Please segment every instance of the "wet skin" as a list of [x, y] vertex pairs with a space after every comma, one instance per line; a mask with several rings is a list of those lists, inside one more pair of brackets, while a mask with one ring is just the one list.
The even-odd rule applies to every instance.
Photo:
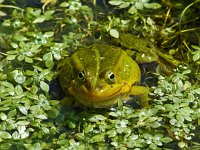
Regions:
[[71, 55], [73, 56], [64, 59], [59, 75], [59, 81], [61, 86], [67, 95], [65, 99], [61, 102], [68, 104], [74, 101], [82, 104], [89, 107], [100, 108], [108, 107], [113, 105], [120, 101], [128, 100], [128, 97], [133, 96], [137, 97], [142, 107], [148, 106], [148, 101], [149, 99], [148, 94], [149, 90], [147, 87], [139, 85], [141, 76], [141, 72], [139, 67], [137, 63], [123, 50], [119, 47], [112, 46], [108, 45], [92, 45], [85, 48], [80, 49]]

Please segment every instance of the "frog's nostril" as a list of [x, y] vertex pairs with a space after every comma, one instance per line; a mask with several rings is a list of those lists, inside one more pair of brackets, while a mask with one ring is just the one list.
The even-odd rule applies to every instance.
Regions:
[[98, 88], [102, 88], [103, 87], [102, 84], [98, 84]]
[[91, 89], [92, 85], [91, 87], [91, 84], [88, 83], [86, 84], [85, 85], [88, 90]]
[[128, 82], [123, 82], [123, 85], [126, 85], [127, 83]]

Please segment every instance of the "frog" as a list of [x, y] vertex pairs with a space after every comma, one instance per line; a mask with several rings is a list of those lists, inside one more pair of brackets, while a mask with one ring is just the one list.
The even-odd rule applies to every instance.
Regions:
[[[103, 108], [110, 107], [114, 105], [119, 104], [131, 99], [136, 99], [143, 109], [144, 108], [149, 107], [149, 102], [151, 99], [149, 96], [149, 87], [147, 86], [141, 85], [141, 70], [139, 64], [142, 63], [149, 63], [155, 61], [161, 64], [160, 57], [173, 65], [177, 66], [179, 62], [174, 60], [169, 56], [161, 52], [154, 47], [152, 43], [145, 39], [140, 38], [136, 36], [122, 33], [118, 39], [115, 39], [108, 43], [89, 44], [91, 45], [79, 49], [70, 56], [64, 59], [62, 65], [59, 75], [59, 81], [62, 88], [66, 93], [68, 95], [62, 100], [62, 104], [69, 106], [74, 102], [80, 104], [84, 106], [96, 108]], [[129, 52], [138, 52], [135, 61], [132, 57], [133, 53]]]
[[116, 46], [105, 44], [92, 44], [92, 45], [82, 48], [73, 53], [71, 56], [64, 59], [62, 65], [59, 75], [59, 81], [62, 88], [66, 93], [68, 95], [61, 101], [63, 105], [69, 106], [74, 102], [83, 106], [95, 108], [107, 108], [123, 102], [127, 100], [131, 97], [135, 97], [140, 105], [144, 108], [149, 106], [149, 87], [140, 85], [141, 75], [141, 71], [139, 66], [135, 60], [122, 49]]

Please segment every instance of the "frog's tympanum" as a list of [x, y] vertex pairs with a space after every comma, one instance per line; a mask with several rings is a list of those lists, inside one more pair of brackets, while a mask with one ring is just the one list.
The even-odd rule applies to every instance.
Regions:
[[68, 99], [72, 99], [79, 103], [89, 107], [100, 108], [108, 107], [113, 105], [120, 101], [128, 100], [129, 96], [133, 96], [137, 97], [142, 107], [148, 106], [148, 93], [149, 91], [147, 87], [139, 85], [141, 76], [141, 72], [138, 65], [125, 51], [118, 47], [107, 45], [92, 45], [90, 46], [79, 50], [72, 54], [72, 56], [65, 58], [64, 63], [60, 72], [59, 77], [59, 81], [63, 89], [66, 91]]

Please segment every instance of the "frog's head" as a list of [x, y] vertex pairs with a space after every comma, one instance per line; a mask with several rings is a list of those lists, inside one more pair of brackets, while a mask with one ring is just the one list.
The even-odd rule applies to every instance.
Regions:
[[140, 79], [140, 70], [138, 66], [135, 61], [122, 50], [118, 48], [110, 46], [103, 45], [103, 46], [96, 45], [87, 49], [81, 50], [73, 54], [70, 59], [70, 63], [73, 69], [73, 78], [71, 79], [70, 86], [67, 87], [68, 92], [75, 97], [78, 101], [84, 105], [91, 107], [106, 107], [115, 104], [117, 100], [121, 99], [128, 93], [132, 86], [134, 84], [138, 83]]
[[104, 107], [112, 105], [116, 103], [118, 99], [122, 98], [125, 94], [129, 92], [131, 85], [128, 81], [122, 81], [115, 73], [110, 70], [105, 71], [107, 72], [102, 72], [101, 74], [97, 74], [96, 76], [91, 72], [87, 70], [83, 71], [80, 71], [77, 76], [77, 79], [73, 80], [71, 84], [71, 86], [68, 90], [71, 95], [74, 95], [77, 100], [81, 103], [87, 106], [96, 107]]

